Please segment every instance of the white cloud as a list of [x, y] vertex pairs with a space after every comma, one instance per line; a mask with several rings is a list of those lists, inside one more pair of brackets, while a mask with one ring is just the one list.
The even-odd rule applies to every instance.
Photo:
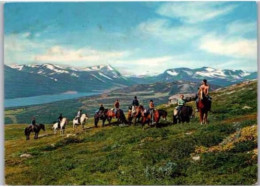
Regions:
[[255, 39], [235, 38], [230, 37], [226, 36], [217, 36], [212, 34], [206, 36], [202, 38], [199, 48], [207, 52], [219, 55], [227, 56], [235, 58], [237, 58], [256, 59], [257, 55], [257, 42]]
[[195, 37], [201, 34], [201, 30], [194, 26], [184, 26], [186, 25], [180, 26], [171, 26], [170, 21], [165, 19], [154, 19], [156, 20], [152, 20], [145, 22], [144, 22], [138, 25], [137, 30], [142, 33], [146, 35], [151, 35], [157, 38], [159, 38], [166, 42], [181, 41], [194, 38]]
[[66, 65], [70, 65], [71, 63], [75, 63], [74, 65], [80, 66], [87, 65], [95, 65], [105, 63], [109, 63], [115, 60], [125, 57], [129, 55], [129, 51], [104, 51], [93, 49], [89, 47], [85, 47], [77, 49], [71, 47], [58, 45], [54, 45], [56, 41], [48, 40], [41, 41], [29, 39], [30, 33], [22, 33], [18, 34], [5, 35], [4, 47], [5, 61], [6, 64], [13, 64], [36, 63], [58, 63]]
[[[228, 34], [236, 35], [240, 35], [241, 36], [245, 34], [251, 33], [255, 33], [256, 34], [257, 29], [257, 27], [256, 22], [249, 22], [239, 21], [235, 21], [233, 22], [228, 24], [226, 28]], [[255, 38], [256, 36], [255, 34]]]
[[38, 52], [43, 51], [46, 47], [46, 46], [50, 44], [50, 40], [46, 40], [43, 42], [39, 42], [32, 40], [28, 39], [28, 35], [29, 37], [30, 35], [29, 31], [25, 33], [4, 35], [4, 60], [6, 64], [15, 64], [32, 62], [34, 59], [34, 55]]
[[196, 23], [205, 21], [210, 20], [219, 16], [227, 14], [231, 12], [236, 6], [232, 5], [230, 5], [220, 6], [224, 3], [218, 2], [170, 2], [168, 3], [164, 3], [157, 11], [158, 14], [168, 17], [173, 18], [178, 18], [185, 22], [190, 23]]
[[34, 59], [35, 61], [42, 62], [58, 62], [62, 63], [75, 62], [98, 62], [103, 63], [104, 61], [108, 61], [118, 59], [128, 55], [129, 53], [126, 51], [103, 51], [95, 50], [90, 48], [86, 48], [74, 49], [62, 46], [56, 46], [49, 48], [45, 54], [36, 55]]

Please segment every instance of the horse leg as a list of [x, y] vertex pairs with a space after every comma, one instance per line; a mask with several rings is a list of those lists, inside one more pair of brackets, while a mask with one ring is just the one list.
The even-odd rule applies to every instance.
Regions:
[[102, 120], [103, 124], [102, 122], [102, 127], [106, 126], [105, 125], [105, 120], [107, 119], [104, 119]]
[[177, 118], [174, 114], [173, 117], [173, 124], [177, 124]]
[[96, 129], [99, 121], [99, 118], [95, 118], [95, 125]]
[[202, 111], [200, 109], [199, 113], [200, 119], [200, 123], [202, 126], [203, 122], [203, 116], [204, 116]]
[[30, 138], [30, 133], [29, 131], [26, 137], [26, 140], [29, 140]]
[[205, 112], [204, 117], [204, 123], [207, 124], [208, 124], [208, 120], [207, 119], [208, 114], [209, 113]]

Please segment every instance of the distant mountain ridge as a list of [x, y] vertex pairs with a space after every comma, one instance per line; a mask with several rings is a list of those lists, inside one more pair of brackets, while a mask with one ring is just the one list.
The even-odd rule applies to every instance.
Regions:
[[183, 80], [195, 82], [199, 82], [203, 79], [207, 79], [210, 83], [221, 86], [227, 86], [235, 83], [257, 78], [257, 72], [249, 72], [241, 70], [232, 70], [224, 69], [224, 70], [207, 67], [203, 67], [201, 68], [192, 69], [188, 68], [178, 68], [168, 69], [163, 72], [163, 73], [156, 76], [148, 77], [147, 76], [146, 81], [151, 82], [170, 82], [179, 80]]
[[101, 65], [83, 68], [63, 67], [52, 64], [46, 64], [32, 65], [11, 65], [9, 66], [5, 65], [5, 98], [27, 97], [48, 94], [56, 94], [69, 91], [86, 92], [94, 92], [134, 85], [137, 84], [149, 84], [159, 82], [187, 81], [194, 82], [199, 82], [203, 79], [207, 79], [212, 84], [221, 86], [225, 86], [240, 82], [257, 78], [257, 72], [252, 73], [241, 70], [223, 70], [205, 67], [195, 69], [185, 68], [178, 68], [168, 69], [159, 75], [138, 77], [130, 76], [127, 77], [121, 74], [120, 72], [110, 65]]

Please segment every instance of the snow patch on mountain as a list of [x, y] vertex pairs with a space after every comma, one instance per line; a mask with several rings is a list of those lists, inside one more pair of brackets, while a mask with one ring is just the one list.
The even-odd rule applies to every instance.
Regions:
[[78, 77], [80, 77], [75, 73], [71, 73], [71, 76]]
[[167, 73], [168, 74], [173, 76], [177, 76], [179, 74], [175, 71], [171, 70], [172, 71], [168, 70]]
[[8, 66], [14, 69], [16, 69], [20, 71], [22, 70], [24, 66], [22, 65], [12, 65]]
[[214, 71], [199, 71], [194, 74], [205, 77], [207, 77], [216, 78], [214, 77], [221, 78], [226, 78], [226, 77], [225, 73], [221, 70], [216, 70]]
[[99, 76], [100, 75], [108, 79], [113, 80], [111, 78], [107, 76], [102, 73], [99, 72]]
[[108, 64], [107, 68], [112, 71], [115, 70], [109, 65]]
[[206, 67], [205, 69], [210, 72], [216, 71], [215, 70], [214, 68]]
[[105, 83], [105, 81], [99, 78], [93, 74], [91, 74], [92, 76], [104, 83]]
[[182, 71], [184, 72], [190, 76], [193, 75], [193, 72], [185, 70]]

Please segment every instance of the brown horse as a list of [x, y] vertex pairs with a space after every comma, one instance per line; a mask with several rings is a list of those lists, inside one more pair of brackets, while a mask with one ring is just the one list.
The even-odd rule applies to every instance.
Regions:
[[198, 96], [199, 99], [198, 104], [199, 113], [200, 119], [200, 123], [203, 124], [207, 124], [208, 122], [208, 118], [207, 120], [208, 114], [209, 109], [210, 111], [210, 102], [206, 96], [205, 98], [205, 94], [201, 91], [203, 90], [200, 90]]
[[140, 122], [140, 118], [142, 117], [142, 113], [144, 110], [144, 108], [141, 104], [140, 106], [136, 106], [135, 108], [135, 112], [133, 114], [132, 112], [132, 108], [130, 108], [134, 106], [129, 107], [128, 115], [128, 119], [130, 125], [131, 124], [133, 119], [134, 119], [134, 124], [135, 126], [136, 122]]
[[[152, 117], [150, 113], [148, 113], [142, 112], [142, 126], [144, 126], [147, 122], [150, 127], [152, 124]], [[161, 115], [162, 117], [162, 113], [160, 116], [159, 110], [154, 110], [153, 113], [153, 121], [155, 124], [157, 128]], [[166, 119], [166, 115], [164, 118]], [[167, 113], [166, 114], [167, 116]]]
[[117, 110], [115, 115], [115, 113], [114, 110], [105, 109], [104, 112], [100, 112], [96, 114], [95, 113], [94, 119], [95, 117], [95, 126], [96, 128], [99, 120], [100, 119], [101, 119], [103, 123], [102, 124], [103, 128], [105, 124], [106, 119], [108, 121], [109, 125], [111, 124], [111, 120], [116, 117], [117, 119], [118, 124], [121, 123], [127, 123], [127, 121], [125, 117], [124, 112], [120, 109]]

